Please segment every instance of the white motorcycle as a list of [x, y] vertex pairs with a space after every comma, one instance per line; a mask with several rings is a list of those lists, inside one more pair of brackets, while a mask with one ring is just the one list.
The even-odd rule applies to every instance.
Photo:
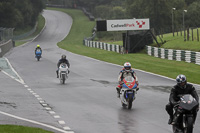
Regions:
[[122, 88], [120, 92], [120, 96], [121, 102], [123, 107], [128, 107], [128, 109], [131, 109], [132, 107], [132, 103], [135, 99], [135, 94], [136, 94], [138, 89], [139, 89], [137, 84], [136, 83], [135, 79], [131, 76], [128, 76], [123, 79], [123, 83]]
[[60, 82], [61, 84], [65, 84], [65, 82], [68, 77], [69, 72], [68, 67], [65, 63], [61, 63], [59, 67], [59, 71], [58, 71]]

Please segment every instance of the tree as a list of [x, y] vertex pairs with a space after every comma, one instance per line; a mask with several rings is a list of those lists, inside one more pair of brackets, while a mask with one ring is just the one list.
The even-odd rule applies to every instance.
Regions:
[[37, 18], [40, 12], [43, 10], [44, 6], [43, 0], [2, 0], [0, 3], [0, 16], [1, 20], [0, 23], [0, 27], [6, 27], [21, 28], [25, 28], [29, 26], [34, 26], [37, 20]]
[[187, 10], [189, 12], [185, 13], [185, 25], [191, 27], [199, 27], [200, 25], [200, 2], [195, 2], [190, 5], [189, 6]]
[[14, 8], [13, 9], [13, 5], [12, 1], [8, 1], [6, 2], [1, 2], [0, 5], [0, 16], [1, 20], [0, 23], [0, 27], [11, 27], [13, 28], [20, 24], [22, 21], [23, 23], [23, 17], [21, 13], [18, 9]]

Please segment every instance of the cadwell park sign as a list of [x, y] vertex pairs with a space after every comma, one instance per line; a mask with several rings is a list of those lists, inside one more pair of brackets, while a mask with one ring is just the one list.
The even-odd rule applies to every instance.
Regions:
[[101, 20], [97, 21], [97, 31], [119, 31], [136, 30], [149, 30], [150, 28], [150, 26], [149, 19], [124, 19], [120, 20]]

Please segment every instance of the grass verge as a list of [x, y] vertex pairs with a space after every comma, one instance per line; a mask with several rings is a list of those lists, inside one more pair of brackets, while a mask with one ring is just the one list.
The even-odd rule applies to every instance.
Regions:
[[[27, 40], [29, 40], [33, 38], [39, 34], [43, 28], [45, 24], [45, 18], [41, 15], [39, 15], [38, 20], [38, 24], [36, 30], [31, 36], [27, 37], [22, 40], [16, 40], [15, 42], [15, 46], [19, 46], [27, 42]], [[22, 34], [27, 32], [27, 30], [23, 30], [25, 31], [20, 31], [16, 34]], [[31, 30], [30, 28], [29, 31]]]
[[54, 133], [52, 132], [43, 130], [43, 129], [28, 127], [13, 125], [1, 125], [0, 128], [0, 132], [3, 133]]
[[[69, 35], [62, 41], [58, 43], [58, 46], [69, 51], [86, 56], [87, 56], [100, 60], [113, 63], [116, 64], [123, 65], [123, 63], [127, 61], [131, 63], [133, 66], [135, 68], [154, 73], [166, 76], [175, 79], [178, 74], [185, 74], [187, 77], [189, 82], [200, 84], [200, 76], [199, 78], [200, 72], [200, 66], [198, 65], [181, 61], [180, 62], [167, 60], [149, 56], [149, 55], [143, 53], [129, 54], [122, 55], [114, 52], [111, 52], [99, 49], [87, 47], [83, 45], [83, 38], [91, 36], [91, 32], [95, 24], [95, 22], [93, 22], [89, 21], [87, 17], [83, 14], [81, 10], [67, 9], [47, 8], [49, 9], [62, 11], [70, 15], [73, 19], [73, 24]], [[138, 77], [141, 78], [143, 77]]]

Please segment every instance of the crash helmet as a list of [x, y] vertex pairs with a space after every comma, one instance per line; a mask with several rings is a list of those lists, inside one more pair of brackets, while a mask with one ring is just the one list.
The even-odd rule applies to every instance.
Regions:
[[66, 55], [63, 55], [62, 54], [61, 59], [66, 59]]
[[124, 65], [124, 69], [126, 72], [130, 72], [131, 68], [131, 64], [129, 62], [125, 62]]
[[186, 88], [187, 80], [185, 75], [181, 74], [177, 76], [176, 79], [177, 84], [180, 88], [185, 89]]
[[37, 45], [37, 48], [41, 47], [39, 46], [41, 45]]

